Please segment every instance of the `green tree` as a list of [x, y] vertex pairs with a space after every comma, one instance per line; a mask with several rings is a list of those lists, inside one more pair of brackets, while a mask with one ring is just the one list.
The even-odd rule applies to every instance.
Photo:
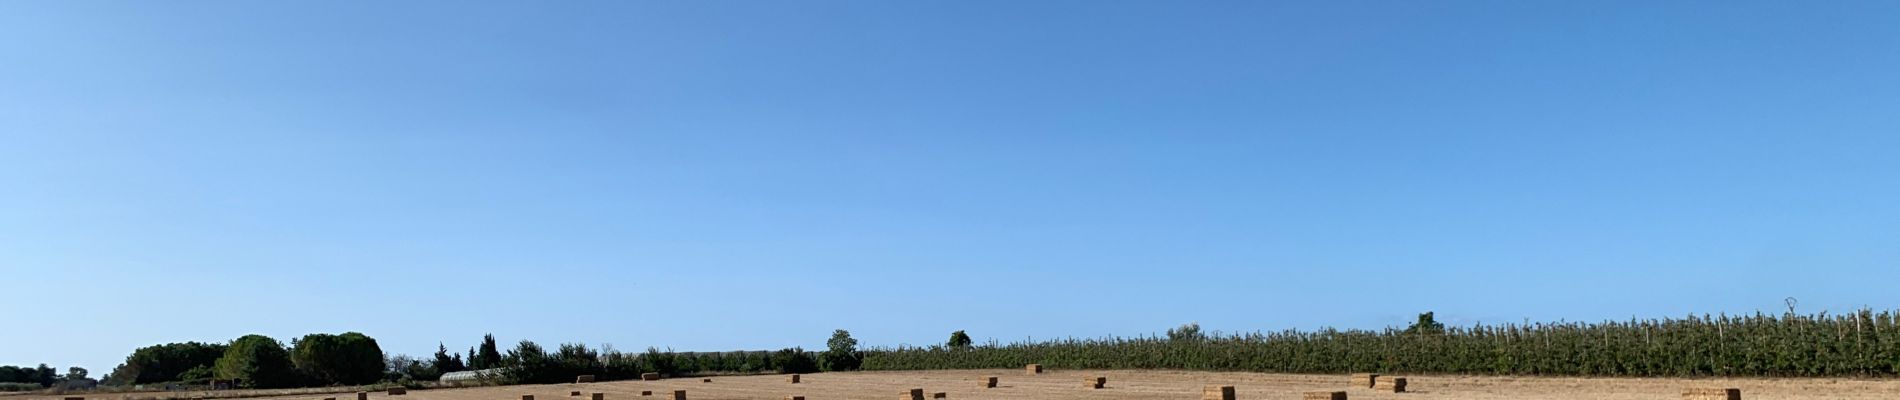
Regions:
[[471, 363], [479, 365], [478, 369], [495, 368], [502, 366], [502, 356], [498, 349], [496, 341], [492, 334], [485, 334], [482, 342], [480, 346], [480, 352], [471, 358]]
[[[858, 369], [862, 361], [862, 356], [857, 350], [858, 341], [850, 336], [848, 330], [838, 329], [827, 342], [828, 350], [821, 355], [824, 369], [830, 371], [849, 371]], [[774, 359], [775, 365], [780, 363], [779, 359]], [[779, 370], [784, 370], [785, 366], [779, 365]]]
[[562, 344], [556, 352], [550, 353], [531, 341], [524, 340], [504, 358], [504, 365], [509, 368], [506, 373], [517, 383], [543, 384], [549, 383], [572, 382], [576, 375], [597, 374], [601, 369], [599, 353], [581, 344]]
[[388, 375], [420, 381], [428, 381], [440, 379], [441, 373], [432, 363], [420, 360], [404, 355], [398, 355], [389, 358], [387, 362]]
[[222, 379], [240, 379], [244, 386], [258, 388], [275, 388], [293, 386], [296, 382], [296, 376], [288, 353], [279, 341], [262, 335], [247, 335], [234, 340], [228, 347], [224, 355], [215, 362], [215, 377]]
[[45, 364], [41, 364], [36, 368], [27, 368], [27, 366], [0, 366], [0, 383], [25, 383], [25, 385], [38, 385], [38, 387], [50, 387], [55, 383], [59, 383], [59, 370], [55, 370]]
[[23, 379], [23, 369], [17, 366], [9, 365], [0, 366], [0, 383], [26, 383], [27, 381]]
[[439, 343], [439, 347], [434, 356], [434, 361], [433, 365], [437, 371], [442, 373], [462, 371], [466, 369], [459, 354], [451, 356], [444, 344]]
[[199, 368], [209, 370], [217, 360], [224, 355], [228, 346], [224, 344], [191, 342], [182, 342], [149, 346], [136, 349], [127, 357], [123, 363], [113, 369], [104, 383], [110, 385], [125, 385], [180, 381], [210, 378], [209, 374], [188, 379], [182, 375], [188, 371]]
[[951, 348], [967, 348], [972, 345], [972, 341], [969, 335], [964, 330], [959, 330], [952, 333], [946, 345]]
[[31, 367], [9, 366], [0, 366], [0, 383], [9, 383], [35, 385], [42, 387], [50, 386], [57, 382], [60, 378], [56, 370], [44, 364], [40, 364], [37, 368]]
[[647, 371], [660, 373], [666, 375], [672, 375], [679, 372], [676, 354], [670, 350], [663, 352], [654, 347], [648, 347], [645, 352], [639, 358], [641, 369]]
[[216, 376], [215, 368], [213, 364], [207, 364], [194, 367], [177, 375], [176, 381], [198, 383], [207, 381]]
[[774, 355], [773, 360], [777, 372], [782, 374], [819, 372], [819, 367], [813, 357], [801, 348], [789, 348], [780, 350]]
[[1426, 312], [1418, 315], [1417, 321], [1404, 331], [1408, 334], [1442, 334], [1446, 331], [1443, 325], [1435, 320], [1433, 312]]
[[76, 366], [69, 367], [68, 372], [63, 378], [63, 380], [70, 381], [81, 381], [86, 380], [89, 373], [88, 369]]
[[1205, 340], [1206, 336], [1202, 333], [1201, 328], [1197, 322], [1191, 322], [1176, 328], [1168, 330], [1167, 334], [1170, 341], [1179, 341], [1192, 342]]
[[310, 334], [296, 341], [290, 359], [298, 371], [322, 384], [358, 385], [372, 383], [382, 379], [385, 368], [384, 355], [376, 341], [372, 338], [357, 332], [349, 332], [340, 335], [324, 334]]
[[57, 370], [43, 363], [38, 365], [35, 376], [37, 379], [37, 383], [44, 387], [49, 387], [56, 383], [58, 379]]

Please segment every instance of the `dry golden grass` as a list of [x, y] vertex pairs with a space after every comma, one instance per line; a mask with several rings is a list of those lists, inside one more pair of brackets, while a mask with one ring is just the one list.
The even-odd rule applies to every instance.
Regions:
[[[1893, 400], [1900, 391], [1900, 379], [1781, 379], [1547, 378], [1408, 375], [1407, 393], [1380, 393], [1364, 387], [1351, 387], [1341, 375], [1309, 375], [1129, 370], [1089, 371], [1057, 370], [1034, 376], [1015, 376], [990, 389], [971, 384], [972, 379], [1022, 372], [1013, 370], [824, 373], [803, 375], [801, 384], [792, 384], [782, 375], [724, 376], [711, 384], [692, 379], [649, 381], [628, 380], [585, 384], [532, 385], [415, 390], [400, 398], [370, 392], [370, 400], [506, 400], [531, 395], [546, 399], [566, 399], [570, 391], [602, 392], [606, 400], [658, 400], [683, 389], [691, 400], [778, 399], [794, 396], [825, 400], [836, 399], [889, 400], [900, 395], [908, 398], [913, 388], [947, 393], [950, 399], [1037, 400], [1197, 399], [1205, 394], [1207, 386], [1234, 386], [1237, 399], [1301, 399], [1309, 391], [1346, 391], [1352, 400], [1640, 400], [1679, 399], [1689, 388], [1739, 388], [1750, 399], [1805, 400]], [[195, 396], [146, 392], [84, 395], [90, 400], [125, 400]], [[285, 395], [257, 392], [258, 397], [279, 400], [319, 400], [336, 394], [304, 393]], [[1076, 383], [1086, 377], [1107, 377], [1112, 384], [1103, 389], [1085, 389]], [[0, 400], [60, 400], [60, 395], [15, 395], [0, 395]], [[641, 391], [651, 391], [655, 395], [642, 398]]]

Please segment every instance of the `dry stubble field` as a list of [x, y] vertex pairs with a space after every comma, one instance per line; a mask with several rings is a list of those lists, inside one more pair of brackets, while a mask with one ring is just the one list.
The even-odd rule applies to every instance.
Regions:
[[[715, 377], [707, 384], [696, 378], [653, 381], [621, 381], [583, 384], [529, 385], [411, 391], [405, 397], [371, 393], [370, 400], [519, 400], [522, 395], [534, 395], [536, 400], [584, 400], [593, 392], [605, 393], [608, 400], [660, 399], [675, 389], [687, 390], [689, 399], [783, 399], [788, 395], [806, 396], [809, 400], [842, 399], [893, 400], [910, 388], [924, 388], [926, 393], [947, 392], [950, 399], [1199, 399], [1202, 386], [1212, 384], [1236, 386], [1238, 399], [1299, 399], [1302, 392], [1318, 390], [1346, 390], [1353, 400], [1552, 400], [1561, 399], [1622, 400], [1677, 400], [1684, 387], [1741, 387], [1745, 399], [1827, 400], [1900, 399], [1900, 380], [1862, 379], [1754, 379], [1564, 378], [1448, 376], [1412, 376], [1408, 394], [1376, 393], [1368, 389], [1347, 389], [1347, 376], [1169, 371], [1050, 371], [1040, 375], [1028, 375], [1020, 370], [962, 370], [950, 371], [825, 373], [803, 375], [803, 383], [791, 384], [781, 375]], [[86, 396], [90, 399], [166, 398], [173, 393], [122, 393]], [[306, 394], [263, 397], [286, 400], [319, 400], [326, 397], [353, 400], [353, 394]], [[1087, 376], [1107, 376], [1106, 389], [1084, 389], [1083, 382]], [[1000, 376], [999, 388], [979, 389], [978, 377]], [[0, 396], [0, 400], [60, 400], [59, 396], [14, 396]], [[639, 396], [642, 390], [654, 390], [654, 397]], [[580, 399], [567, 396], [576, 390], [584, 392]]]

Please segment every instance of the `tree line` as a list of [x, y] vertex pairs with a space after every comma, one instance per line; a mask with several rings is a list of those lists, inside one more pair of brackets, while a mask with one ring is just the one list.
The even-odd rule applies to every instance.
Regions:
[[311, 334], [292, 339], [289, 346], [267, 336], [247, 335], [226, 343], [207, 343], [191, 342], [162, 344], [137, 349], [102, 380], [109, 385], [169, 384], [203, 385], [215, 380], [232, 380], [238, 387], [271, 388], [334, 385], [356, 385], [374, 383], [384, 380], [384, 354], [373, 338], [357, 332], [339, 334]]
[[1761, 376], [1812, 377], [1861, 376], [1900, 376], [1900, 317], [1890, 311], [1862, 310], [1848, 314], [1709, 316], [1587, 323], [1537, 323], [1446, 327], [1427, 313], [1405, 329], [1289, 331], [1208, 336], [1192, 324], [1168, 331], [1168, 335], [1130, 338], [1068, 339], [980, 345], [882, 348], [865, 351], [864, 370], [894, 370], [1015, 368], [1032, 362], [1055, 368], [1086, 369], [1166, 369], [1300, 373], [1382, 372], [1499, 375], [1627, 376], [1658, 377]]
[[571, 382], [577, 375], [594, 375], [601, 380], [634, 379], [647, 372], [673, 376], [719, 373], [807, 373], [823, 371], [848, 371], [858, 369], [864, 354], [857, 349], [857, 342], [846, 330], [836, 330], [828, 341], [826, 351], [814, 352], [795, 347], [772, 351], [680, 352], [650, 348], [638, 353], [621, 352], [610, 348], [595, 349], [583, 344], [567, 343], [550, 349], [525, 339], [504, 353], [498, 350], [493, 335], [485, 335], [478, 351], [472, 349], [467, 357], [449, 353], [445, 345], [439, 344], [437, 353], [431, 359], [419, 359], [402, 356], [392, 357], [388, 371], [397, 382], [435, 380], [444, 374], [466, 370], [501, 369], [499, 380], [503, 383], [548, 383]]
[[[583, 344], [563, 344], [551, 349], [525, 339], [504, 352], [491, 333], [465, 353], [452, 352], [442, 343], [430, 358], [384, 354], [374, 339], [357, 332], [339, 334], [312, 334], [292, 339], [288, 345], [263, 335], [247, 335], [226, 343], [182, 342], [138, 348], [102, 380], [105, 384], [118, 386], [168, 384], [202, 386], [217, 380], [230, 380], [239, 388], [273, 388], [390, 383], [410, 385], [439, 379], [445, 373], [472, 370], [499, 370], [498, 383], [547, 383], [570, 382], [578, 375], [595, 375], [601, 379], [633, 379], [648, 371], [669, 375], [691, 375], [717, 373], [801, 373], [857, 370], [864, 356], [847, 330], [836, 330], [822, 353], [796, 347], [772, 351], [680, 352], [651, 348], [639, 353], [625, 353], [610, 348], [596, 349]], [[9, 377], [7, 370], [0, 369], [0, 379]]]
[[0, 391], [21, 391], [36, 390], [49, 387], [87, 387], [94, 386], [97, 381], [87, 377], [88, 371], [84, 368], [75, 366], [68, 368], [67, 373], [61, 374], [55, 369], [45, 364], [40, 364], [36, 367], [29, 367], [8, 365], [0, 366]]

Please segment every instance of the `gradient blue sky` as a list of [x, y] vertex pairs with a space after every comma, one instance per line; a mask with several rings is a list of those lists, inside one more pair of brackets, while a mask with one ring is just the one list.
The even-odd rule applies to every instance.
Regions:
[[962, 328], [980, 340], [1150, 334], [1190, 320], [1220, 331], [1386, 327], [1433, 309], [1451, 323], [1618, 319], [1780, 310], [1791, 295], [1808, 311], [1896, 307], [1900, 239], [1900, 2], [1558, 1], [1203, 2], [1037, 1], [246, 2], [14, 1], [0, 3], [0, 268], [12, 309], [0, 334], [0, 364], [82, 365], [103, 374], [135, 347], [178, 340], [221, 341], [256, 332], [284, 340], [310, 332], [365, 331], [392, 353], [429, 354], [440, 340], [460, 352], [490, 331], [502, 339], [705, 350], [819, 347], [833, 328], [849, 328], [867, 345], [931, 344]]

